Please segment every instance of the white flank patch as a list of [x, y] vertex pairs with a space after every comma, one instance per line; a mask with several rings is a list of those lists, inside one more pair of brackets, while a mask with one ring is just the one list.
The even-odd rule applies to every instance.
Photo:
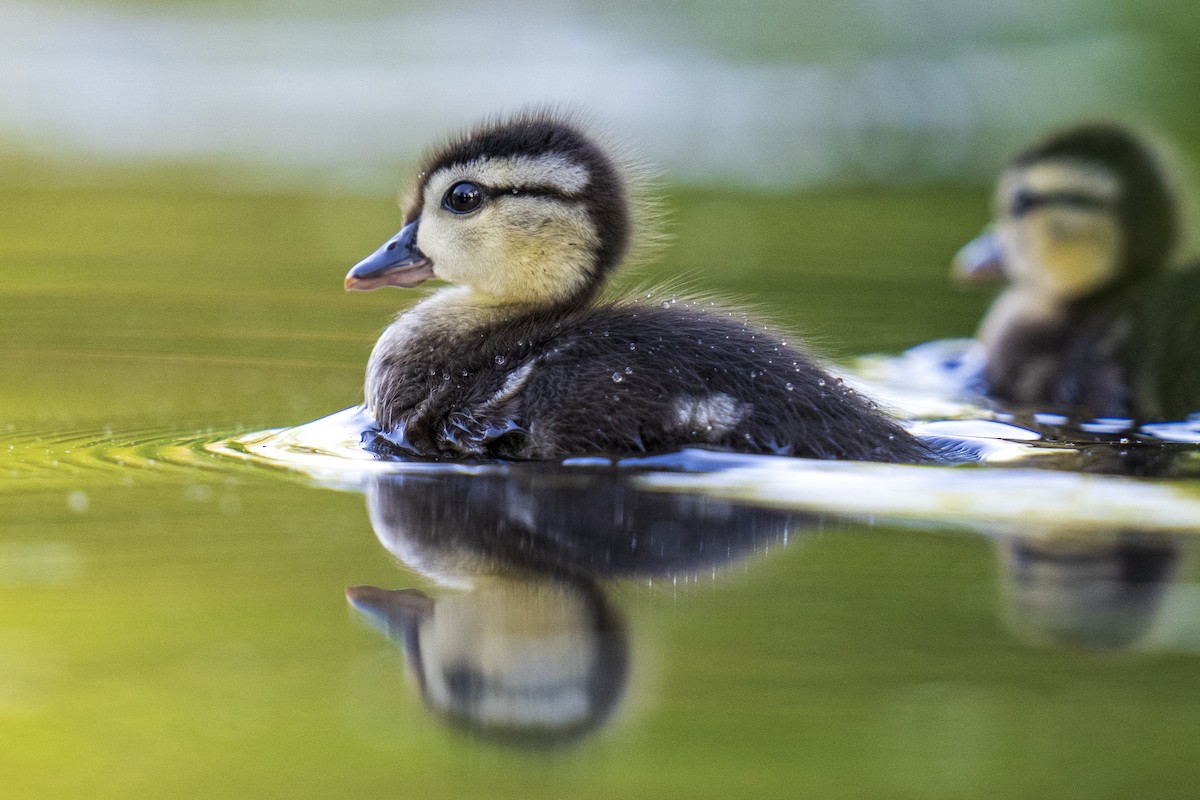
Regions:
[[675, 421], [678, 428], [708, 433], [709, 437], [714, 438], [726, 434], [747, 417], [751, 410], [751, 406], [723, 393], [717, 393], [704, 397], [682, 396], [675, 401]]

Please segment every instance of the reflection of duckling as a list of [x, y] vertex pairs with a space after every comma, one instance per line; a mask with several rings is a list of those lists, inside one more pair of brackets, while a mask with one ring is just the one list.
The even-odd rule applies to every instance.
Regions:
[[403, 451], [422, 456], [542, 459], [591, 452], [616, 454], [668, 450], [689, 445], [824, 458], [913, 461], [924, 457], [924, 448], [867, 401], [826, 373], [811, 355], [749, 326], [741, 314], [701, 311], [696, 304], [667, 298], [603, 302], [596, 300], [609, 273], [623, 261], [635, 220], [629, 204], [631, 176], [614, 157], [565, 116], [533, 112], [481, 127], [437, 150], [426, 160], [401, 232], [348, 273], [346, 288], [411, 287], [433, 277], [460, 284], [436, 293], [405, 313], [380, 337], [368, 364], [366, 400], [379, 425]]
[[426, 703], [453, 722], [481, 734], [519, 743], [574, 741], [611, 717], [622, 697], [630, 666], [628, 637], [619, 612], [606, 601], [599, 578], [677, 576], [711, 571], [787, 537], [816, 520], [802, 514], [743, 506], [728, 499], [641, 489], [631, 469], [521, 464], [478, 474], [446, 471], [372, 476], [366, 487], [371, 523], [381, 543], [405, 565], [440, 584], [456, 586], [466, 591], [432, 599], [417, 591], [353, 587], [347, 591], [351, 603], [403, 645]]
[[1200, 408], [1200, 371], [1194, 354], [1200, 339], [1200, 269], [1168, 274], [1165, 269], [1179, 237], [1178, 211], [1162, 168], [1148, 145], [1125, 129], [1096, 123], [1054, 135], [1023, 152], [1002, 175], [996, 194], [996, 218], [993, 230], [965, 247], [957, 259], [958, 274], [969, 279], [1002, 271], [1011, 284], [987, 313], [978, 334], [986, 352], [985, 391], [998, 399], [1044, 410], [1058, 409], [1083, 415], [1145, 419], [1180, 418]]
[[1180, 548], [1169, 539], [1147, 535], [1121, 534], [1106, 538], [1101, 536], [1045, 538], [1006, 537], [1000, 541], [1005, 574], [1005, 611], [1009, 623], [1018, 633], [1037, 643], [1110, 649], [1136, 646], [1157, 619], [1163, 598], [1180, 558]]
[[615, 708], [623, 692], [628, 672], [628, 648], [623, 625], [595, 586], [534, 577], [527, 579], [491, 579], [472, 591], [434, 599], [412, 589], [391, 591], [368, 586], [350, 587], [346, 595], [353, 605], [403, 645], [424, 700], [450, 721], [480, 734], [519, 744], [549, 744], [569, 742], [599, 726]]
[[533, 464], [501, 474], [402, 474], [374, 476], [365, 489], [372, 526], [382, 545], [410, 568], [444, 584], [469, 585], [474, 577], [520, 570], [583, 578], [679, 576], [711, 571], [801, 533], [817, 523], [814, 518], [799, 513], [741, 505], [726, 498], [639, 489], [628, 470], [599, 468], [545, 469]]

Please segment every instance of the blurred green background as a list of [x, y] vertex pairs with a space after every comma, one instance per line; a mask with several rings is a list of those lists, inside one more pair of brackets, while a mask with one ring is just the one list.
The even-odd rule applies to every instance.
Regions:
[[[547, 103], [582, 108], [662, 169], [673, 244], [626, 283], [684, 278], [696, 290], [743, 298], [833, 356], [902, 348], [934, 337], [970, 334], [987, 297], [954, 292], [944, 279], [949, 258], [987, 221], [990, 181], [1009, 154], [1049, 128], [1089, 117], [1136, 122], [1172, 143], [1184, 172], [1199, 151], [1200, 11], [1185, 2], [1004, 2], [979, 5], [937, 0], [799, 4], [756, 0], [733, 7], [715, 3], [350, 3], [0, 2], [0, 311], [10, 377], [0, 390], [4, 420], [111, 423], [113, 414], [145, 422], [209, 426], [289, 424], [358, 401], [355, 374], [388, 314], [415, 296], [391, 292], [348, 298], [337, 287], [346, 268], [396, 229], [395, 203], [418, 153], [450, 131], [502, 110]], [[213, 363], [238, 371], [236, 382], [217, 386], [206, 374]], [[306, 370], [300, 385], [281, 379], [280, 368]]]
[[1007, 153], [1048, 128], [1090, 117], [1125, 119], [1165, 132], [1190, 153], [1200, 144], [1196, 107], [1199, 10], [1176, 0], [1085, 2], [1066, 0], [965, 4], [947, 0], [860, 0], [830, 5], [753, 0], [734, 7], [702, 2], [613, 2], [389, 3], [354, 0], [336, 6], [315, 2], [5, 2], [0, 47], [3, 149], [88, 178], [97, 165], [190, 164], [210, 179], [262, 188], [263, 170], [292, 185], [394, 190], [397, 173], [432, 138], [483, 115], [534, 103], [563, 103], [587, 108], [665, 167], [673, 181], [787, 189], [877, 182], [902, 185], [987, 180]]
[[989, 297], [955, 290], [946, 279], [951, 255], [987, 221], [990, 182], [1007, 155], [1047, 129], [1088, 117], [1134, 121], [1174, 144], [1183, 171], [1200, 155], [1200, 6], [1183, 2], [861, 0], [839, 3], [600, 3], [0, 2], [0, 740], [0, 797], [606, 796], [1088, 797], [1177, 796], [1197, 780], [1195, 662], [1189, 654], [1101, 654], [1026, 647], [1001, 627], [994, 603], [998, 569], [986, 540], [853, 525], [691, 586], [617, 587], [635, 639], [633, 688], [612, 730], [553, 758], [486, 749], [450, 734], [426, 717], [392, 645], [352, 621], [341, 594], [345, 584], [436, 587], [397, 566], [375, 541], [358, 495], [317, 490], [299, 479], [194, 455], [187, 440], [300, 423], [360, 402], [363, 364], [378, 332], [417, 293], [344, 294], [344, 272], [399, 227], [395, 198], [421, 148], [485, 115], [534, 103], [580, 106], [660, 166], [672, 241], [655, 262], [621, 278], [628, 287], [668, 280], [744, 300], [834, 358], [971, 333]]

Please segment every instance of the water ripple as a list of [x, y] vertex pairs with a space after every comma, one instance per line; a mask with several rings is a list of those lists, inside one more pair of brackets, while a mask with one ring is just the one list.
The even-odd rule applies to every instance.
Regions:
[[216, 458], [207, 449], [212, 443], [229, 437], [229, 432], [181, 432], [173, 428], [158, 427], [129, 430], [104, 429], [23, 428], [6, 431], [0, 440], [5, 456], [0, 465], [0, 488], [11, 490], [71, 487], [111, 482], [125, 483], [144, 476], [164, 477], [194, 475], [197, 470], [213, 473], [228, 472], [231, 465]]

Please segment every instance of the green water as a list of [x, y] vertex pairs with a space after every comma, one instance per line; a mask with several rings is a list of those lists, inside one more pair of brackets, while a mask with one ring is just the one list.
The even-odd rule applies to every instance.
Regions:
[[[441, 602], [460, 594], [397, 562], [375, 536], [362, 492], [326, 489], [302, 475], [212, 454], [204, 445], [239, 433], [302, 423], [359, 402], [362, 367], [374, 338], [408, 294], [346, 295], [339, 286], [346, 268], [396, 229], [398, 216], [389, 197], [224, 194], [150, 173], [99, 189], [7, 188], [0, 197], [0, 365], [0, 740], [2, 797], [1165, 797], [1186, 796], [1199, 777], [1196, 637], [1188, 627], [1195, 571], [1184, 549], [1148, 636], [1129, 649], [1070, 645], [1016, 622], [1002, 541], [952, 526], [900, 527], [833, 520], [760, 545], [730, 563], [669, 575], [603, 580], [598, 585], [628, 634], [629, 666], [625, 690], [607, 723], [571, 744], [530, 750], [461, 733], [423, 701], [406, 655], [346, 603], [347, 585], [420, 589]], [[988, 297], [958, 294], [945, 280], [949, 257], [986, 219], [985, 190], [944, 188], [784, 195], [670, 194], [677, 244], [629, 282], [643, 284], [687, 272], [697, 290], [737, 294], [835, 357], [969, 334]]]

